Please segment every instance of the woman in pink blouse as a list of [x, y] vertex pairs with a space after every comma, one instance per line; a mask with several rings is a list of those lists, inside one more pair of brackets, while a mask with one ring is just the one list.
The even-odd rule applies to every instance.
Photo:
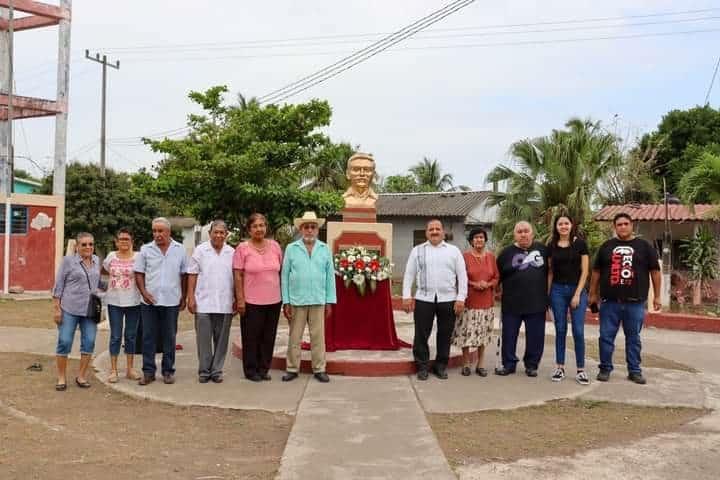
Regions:
[[249, 216], [246, 226], [251, 239], [238, 245], [233, 258], [233, 267], [235, 282], [235, 294], [238, 311], [241, 316], [241, 332], [244, 375], [247, 379], [254, 381], [271, 380], [269, 370], [273, 355], [275, 339], [281, 306], [280, 273], [282, 262], [282, 249], [276, 241], [265, 238], [267, 231], [267, 221], [265, 216], [257, 212]]

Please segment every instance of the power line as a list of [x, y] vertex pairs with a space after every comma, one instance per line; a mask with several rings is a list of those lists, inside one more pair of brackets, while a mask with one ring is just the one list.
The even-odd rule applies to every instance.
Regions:
[[394, 45], [464, 8], [470, 5], [475, 0], [459, 0], [451, 3], [418, 20], [390, 35], [340, 60], [313, 73], [259, 98], [259, 103], [278, 102], [304, 91], [335, 76], [373, 57]]
[[715, 66], [714, 72], [706, 95], [704, 104], [708, 106], [709, 102], [710, 95], [712, 91], [720, 66], [720, 55], [717, 62]]
[[[463, 38], [541, 34], [596, 30], [621, 29], [662, 25], [702, 22], [718, 20], [720, 16], [708, 16], [694, 18], [666, 20], [610, 25], [598, 25], [565, 27], [545, 29], [532, 29], [509, 31], [490, 31], [475, 33], [455, 33], [435, 35], [423, 35], [420, 32], [417, 36], [407, 39], [411, 41], [430, 41], [455, 38]], [[354, 44], [365, 42], [364, 38], [357, 39], [327, 40], [308, 43], [293, 44], [289, 43], [274, 44], [236, 45], [226, 45], [206, 47], [198, 46], [191, 46], [180, 48], [155, 49], [151, 51], [141, 51], [126, 53], [126, 58], [157, 58], [153, 55], [163, 55], [167, 53], [200, 53], [235, 50], [239, 48], [246, 49], [304, 48], [329, 45]], [[369, 34], [369, 36], [375, 37], [379, 34]]]
[[[208, 47], [221, 46], [243, 46], [319, 40], [356, 38], [365, 39], [392, 34], [392, 32], [376, 32], [374, 33], [351, 34], [293, 37], [278, 39], [252, 40], [221, 42], [208, 42], [168, 44], [141, 45], [125, 47], [102, 47], [103, 50], [111, 52], [129, 52], [139, 50], [170, 50], [175, 49], [198, 48], [206, 49]], [[418, 35], [424, 37], [428, 34], [439, 32], [452, 32], [472, 30], [481, 30], [503, 28], [515, 28], [573, 24], [578, 23], [592, 23], [622, 20], [675, 16], [704, 13], [717, 12], [720, 8], [701, 9], [633, 15], [576, 19], [509, 24], [501, 24], [435, 29], [429, 29], [424, 34]], [[678, 22], [683, 20], [674, 20]], [[599, 28], [607, 28], [603, 26]]]

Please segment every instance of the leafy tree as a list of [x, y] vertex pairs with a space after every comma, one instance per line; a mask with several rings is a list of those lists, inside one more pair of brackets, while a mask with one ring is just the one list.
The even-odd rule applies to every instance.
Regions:
[[715, 109], [708, 105], [695, 107], [687, 110], [673, 110], [665, 115], [658, 126], [657, 130], [643, 137], [640, 144], [641, 149], [657, 147], [657, 178], [660, 183], [663, 177], [667, 178], [668, 192], [678, 192], [677, 188], [682, 176], [693, 165], [688, 165], [688, 160], [696, 160], [688, 158], [685, 154], [686, 149], [692, 145], [702, 147], [720, 141], [720, 110]]
[[650, 148], [643, 150], [635, 148], [622, 155], [620, 163], [610, 169], [607, 175], [603, 180], [600, 195], [602, 203], [608, 205], [620, 205], [630, 203], [656, 203], [661, 197], [653, 172], [656, 162], [657, 148]]
[[254, 212], [266, 213], [272, 231], [290, 223], [292, 218], [306, 210], [315, 210], [320, 216], [333, 213], [343, 206], [340, 193], [319, 191], [301, 188], [301, 181], [311, 165], [317, 165], [327, 158], [336, 158], [341, 149], [318, 130], [330, 124], [331, 110], [327, 102], [315, 100], [303, 104], [278, 106], [273, 104], [262, 106], [256, 101], [245, 101], [238, 105], [224, 105], [223, 95], [228, 89], [218, 85], [203, 92], [191, 92], [188, 97], [203, 108], [204, 115], [189, 115], [189, 133], [184, 139], [144, 140], [154, 151], [164, 153], [166, 157], [157, 167], [159, 191], [167, 195], [172, 195], [177, 205], [183, 205], [203, 223], [222, 216], [232, 226], [241, 226], [248, 215]]
[[693, 304], [700, 305], [702, 298], [702, 290], [711, 291], [710, 281], [718, 277], [718, 247], [716, 239], [711, 230], [704, 226], [699, 229], [691, 239], [685, 239], [681, 244], [681, 250], [684, 255], [683, 260], [685, 264], [690, 270], [690, 277], [693, 282]]
[[[98, 165], [84, 165], [77, 163], [70, 163], [66, 171], [65, 220], [65, 239], [74, 238], [79, 232], [89, 232], [93, 234], [98, 252], [105, 253], [114, 248], [113, 236], [120, 227], [127, 227], [133, 231], [136, 247], [152, 239], [150, 226], [152, 219], [160, 215], [159, 201], [145, 190], [142, 185], [135, 184], [131, 175], [108, 168], [105, 177], [101, 177]], [[44, 178], [40, 193], [52, 193], [52, 175]]]
[[489, 198], [490, 205], [499, 205], [498, 222], [495, 227], [502, 245], [512, 242], [512, 228], [518, 220], [527, 220], [535, 224], [539, 238], [546, 236], [551, 228], [552, 217], [564, 210], [573, 217], [578, 225], [582, 225], [588, 218], [593, 200], [599, 192], [598, 185], [620, 161], [617, 140], [613, 135], [603, 130], [600, 122], [572, 118], [565, 124], [566, 130], [553, 130], [549, 136], [518, 141], [512, 145], [510, 151], [517, 169], [502, 165], [495, 168], [487, 177], [487, 182], [506, 182], [506, 192], [494, 192]]
[[387, 193], [413, 193], [422, 191], [420, 186], [412, 174], [405, 175], [393, 175], [385, 177], [380, 187], [380, 191]]

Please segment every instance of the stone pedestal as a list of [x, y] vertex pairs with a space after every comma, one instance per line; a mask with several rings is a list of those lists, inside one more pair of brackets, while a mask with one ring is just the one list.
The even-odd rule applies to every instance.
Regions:
[[342, 222], [327, 222], [327, 243], [333, 253], [338, 253], [340, 249], [344, 249], [354, 246], [362, 246], [370, 250], [376, 251], [382, 256], [392, 259], [392, 240], [393, 228], [392, 224], [386, 223]]

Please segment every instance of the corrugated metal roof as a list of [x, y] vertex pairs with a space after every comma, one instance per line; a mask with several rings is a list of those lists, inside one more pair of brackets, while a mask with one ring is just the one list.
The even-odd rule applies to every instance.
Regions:
[[[636, 204], [614, 205], [604, 207], [592, 217], [597, 221], [612, 221], [615, 215], [621, 212], [628, 213], [634, 221], [665, 221], [665, 205], [661, 203], [659, 204]], [[692, 213], [689, 207], [685, 205], [672, 204], [668, 206], [668, 219], [671, 221], [708, 221], [702, 216], [714, 206], [707, 204], [696, 204]]]
[[380, 194], [377, 203], [377, 216], [400, 216], [423, 217], [431, 216], [446, 217], [465, 217], [488, 197], [493, 192], [487, 191], [408, 193], [388, 193]]

